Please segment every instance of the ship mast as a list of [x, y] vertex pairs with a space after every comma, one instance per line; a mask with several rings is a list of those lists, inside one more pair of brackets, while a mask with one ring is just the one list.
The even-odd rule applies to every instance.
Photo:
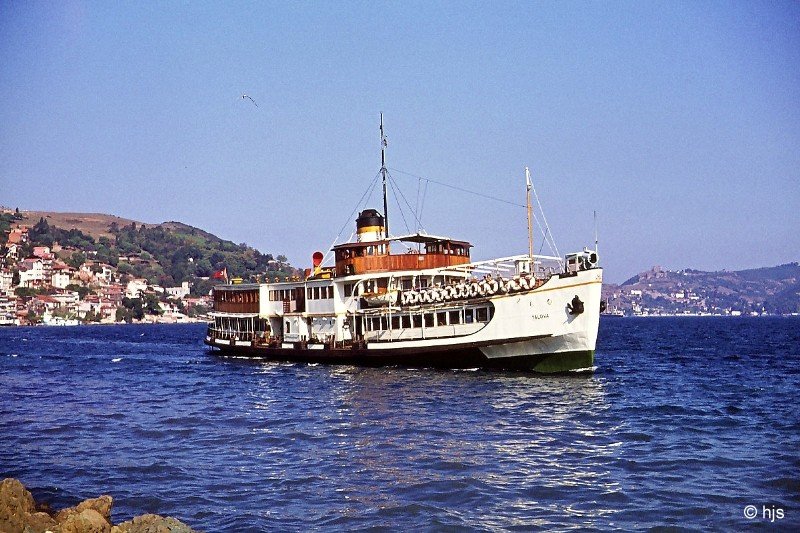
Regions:
[[380, 117], [381, 152], [381, 168], [380, 170], [382, 177], [384, 219], [384, 230], [385, 238], [389, 238], [388, 208], [387, 197], [387, 169], [385, 165], [385, 151], [388, 143], [384, 134], [383, 125], [383, 116], [381, 112]]
[[531, 195], [532, 183], [531, 181], [529, 168], [525, 166], [526, 184], [526, 199], [527, 213], [528, 233], [529, 255], [531, 263], [531, 271], [533, 271], [533, 233], [532, 218]]

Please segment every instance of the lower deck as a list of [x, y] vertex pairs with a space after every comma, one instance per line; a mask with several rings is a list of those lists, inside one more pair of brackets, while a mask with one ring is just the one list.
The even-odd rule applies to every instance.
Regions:
[[[459, 337], [473, 334], [479, 331], [493, 319], [495, 312], [493, 304], [487, 300], [458, 305], [435, 305], [411, 310], [384, 308], [355, 313], [340, 319], [333, 315], [323, 315], [310, 317], [297, 313], [290, 313], [280, 317], [263, 318], [256, 314], [215, 315], [213, 325], [209, 325], [209, 335], [219, 339], [243, 341], [279, 345], [285, 342], [309, 342], [313, 344], [343, 344], [348, 341], [359, 340], [372, 343]], [[341, 328], [336, 327], [338, 320], [342, 321]], [[336, 334], [340, 329], [345, 333]]]
[[390, 366], [431, 368], [466, 369], [476, 368], [530, 371], [545, 373], [569, 372], [592, 369], [594, 360], [594, 350], [575, 350], [551, 353], [531, 353], [509, 357], [489, 358], [482, 349], [489, 347], [489, 343], [475, 343], [461, 346], [400, 349], [367, 348], [363, 343], [317, 344], [304, 342], [275, 344], [256, 341], [231, 340], [217, 339], [207, 336], [205, 343], [215, 349], [223, 356], [236, 356], [275, 361], [352, 365], [372, 367]]

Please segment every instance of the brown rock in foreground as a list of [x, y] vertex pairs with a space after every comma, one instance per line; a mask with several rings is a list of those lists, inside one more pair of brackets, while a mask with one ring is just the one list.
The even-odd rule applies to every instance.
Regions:
[[111, 533], [191, 533], [195, 531], [185, 524], [174, 518], [150, 514], [146, 514], [134, 518], [111, 528]]
[[111, 510], [113, 502], [112, 496], [104, 495], [97, 498], [85, 500], [77, 506], [64, 509], [55, 514], [55, 520], [59, 523], [63, 522], [71, 516], [80, 514], [86, 510], [94, 510], [107, 522], [111, 523]]
[[111, 520], [112, 497], [107, 495], [86, 500], [74, 507], [66, 508], [52, 515], [44, 512], [37, 512], [36, 504], [31, 494], [18, 479], [8, 478], [0, 482], [0, 533], [43, 533], [47, 532], [58, 533], [197, 533], [192, 528], [174, 518], [148, 514], [137, 517], [117, 525], [112, 525]]

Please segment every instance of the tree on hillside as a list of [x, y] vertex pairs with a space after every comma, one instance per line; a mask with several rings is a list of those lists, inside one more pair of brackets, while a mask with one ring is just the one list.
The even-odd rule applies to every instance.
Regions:
[[131, 323], [132, 319], [141, 320], [144, 316], [144, 311], [141, 298], [132, 298], [124, 297], [121, 302], [126, 311], [123, 316], [124, 320]]
[[212, 266], [216, 270], [221, 269], [224, 265], [226, 257], [224, 254], [219, 251], [215, 251], [210, 255], [209, 260]]
[[195, 262], [195, 272], [197, 276], [202, 277], [208, 277], [212, 275], [215, 271], [213, 268], [209, 259], [205, 257]]
[[214, 281], [206, 279], [207, 280], [196, 278], [191, 282], [190, 293], [193, 296], [203, 296], [208, 295], [211, 290], [215, 285], [219, 284], [219, 281]]
[[95, 257], [99, 261], [116, 267], [119, 263], [119, 254], [114, 252], [106, 245], [100, 244], [97, 248]]
[[67, 264], [73, 268], [78, 269], [86, 260], [85, 254], [79, 251], [74, 251], [71, 255], [66, 261]]
[[[14, 215], [4, 213], [0, 213], [0, 245], [6, 245], [11, 228], [14, 219]], [[3, 257], [5, 254], [3, 252]]]
[[44, 246], [52, 246], [54, 239], [49, 224], [44, 217], [40, 217], [40, 220], [28, 231], [29, 239], [32, 243]]
[[42, 317], [37, 314], [33, 310], [29, 310], [27, 314], [27, 318], [30, 324], [37, 324], [41, 322], [42, 321]]
[[66, 287], [67, 290], [73, 291], [78, 293], [79, 299], [84, 300], [90, 289], [87, 286], [75, 284], [68, 284]]
[[159, 315], [163, 313], [159, 305], [159, 300], [158, 296], [154, 293], [147, 293], [144, 295], [144, 299], [143, 306], [145, 311], [149, 314], [154, 315]]
[[101, 321], [101, 316], [93, 310], [89, 310], [86, 314], [83, 319], [85, 323], [93, 322], [97, 323]]
[[21, 298], [28, 298], [33, 296], [36, 294], [36, 290], [32, 288], [28, 287], [17, 287], [14, 291], [16, 295]]

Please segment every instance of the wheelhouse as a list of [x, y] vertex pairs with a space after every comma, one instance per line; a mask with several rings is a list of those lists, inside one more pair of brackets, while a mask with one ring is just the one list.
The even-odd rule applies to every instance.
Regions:
[[[333, 248], [335, 256], [335, 272], [338, 277], [371, 273], [424, 270], [456, 266], [470, 263], [470, 242], [422, 234], [410, 235], [381, 240], [341, 244]], [[399, 253], [391, 253], [399, 249], [403, 251]]]

